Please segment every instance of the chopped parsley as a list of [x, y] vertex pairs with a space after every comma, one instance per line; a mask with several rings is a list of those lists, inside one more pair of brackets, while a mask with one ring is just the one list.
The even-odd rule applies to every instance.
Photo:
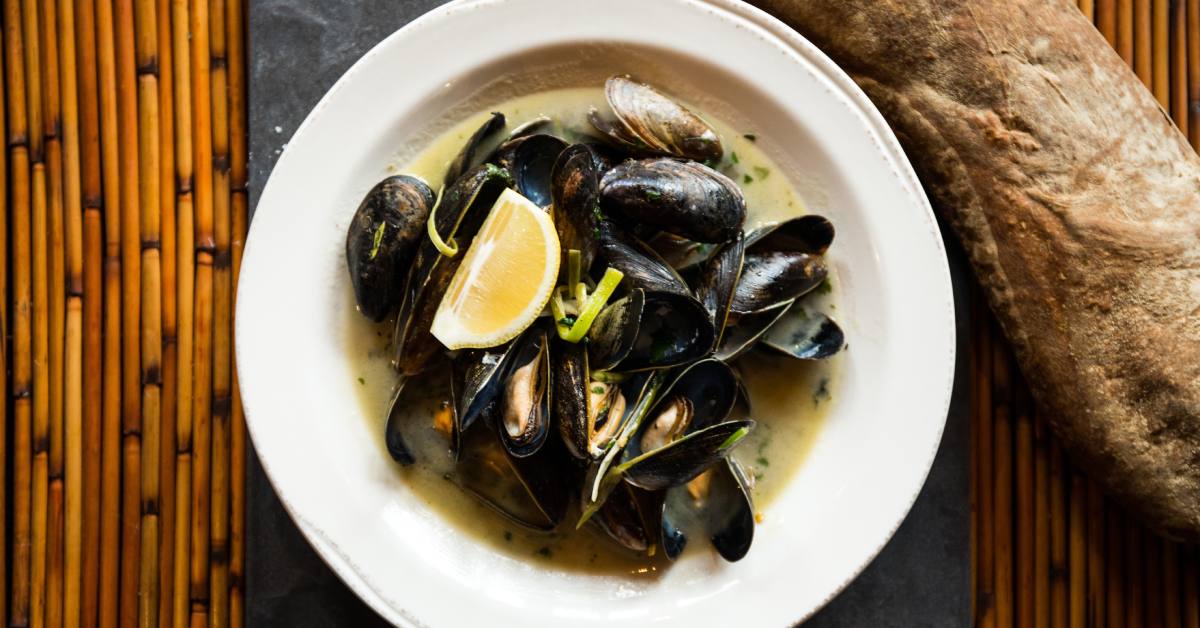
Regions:
[[819, 284], [815, 290], [819, 294], [828, 294], [832, 292], [832, 286], [828, 278], [826, 278]]
[[385, 234], [387, 223], [382, 221], [374, 231], [372, 247], [369, 256], [369, 260], [374, 260], [379, 252], [383, 238]]
[[743, 183], [745, 184], [749, 184], [754, 182], [754, 179], [748, 174], [744, 174], [743, 177]]
[[762, 467], [769, 467], [769, 461], [767, 458], [759, 456], [756, 460], [757, 464]]
[[361, 386], [366, 384], [364, 377], [358, 377], [357, 380]]
[[605, 388], [602, 386], [596, 386], [591, 388], [591, 392], [598, 395], [606, 393], [605, 392]]
[[763, 179], [767, 178], [770, 174], [770, 170], [768, 168], [760, 166], [754, 166], [753, 169], [755, 173], [759, 179]]
[[740, 161], [739, 157], [736, 151], [731, 151], [730, 158], [732, 163], [737, 165]]
[[656, 201], [660, 199], [662, 195], [660, 191], [654, 189], [646, 188], [644, 190], [644, 194], [647, 199], [652, 201]]
[[552, 552], [549, 547], [543, 546], [536, 551], [537, 554], [545, 558], [549, 558], [552, 556]]
[[746, 133], [742, 135], [746, 139], [752, 142], [756, 141], [758, 137], [755, 133]]
[[828, 377], [823, 377], [819, 382], [813, 394], [813, 398], [814, 406], [818, 405], [822, 402], [830, 399], [831, 395], [828, 389], [829, 380]]
[[573, 315], [566, 315], [558, 321], [559, 324], [564, 326], [569, 327], [573, 326], [577, 319], [577, 317]]
[[505, 530], [504, 533], [504, 538], [506, 542], [511, 542], [513, 538], [513, 535], [511, 531]]

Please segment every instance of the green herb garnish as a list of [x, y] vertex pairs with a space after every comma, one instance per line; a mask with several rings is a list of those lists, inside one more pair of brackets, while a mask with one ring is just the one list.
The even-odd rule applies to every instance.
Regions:
[[757, 139], [757, 135], [754, 133], [746, 133], [742, 135], [746, 139], [754, 143]]
[[361, 386], [366, 384], [364, 377], [358, 377], [357, 380]]
[[767, 178], [770, 174], [770, 170], [768, 168], [760, 166], [754, 166], [753, 169], [755, 173], [759, 179], [763, 179]]
[[605, 393], [605, 388], [602, 386], [596, 386], [591, 388], [591, 392], [594, 394], [600, 395]]
[[831, 397], [828, 388], [829, 381], [828, 377], [823, 377], [819, 382], [813, 394], [813, 398], [814, 406], [818, 405], [823, 401], [828, 401]]
[[749, 184], [754, 182], [754, 179], [748, 174], [744, 174], [743, 179], [743, 183], [745, 184]]
[[737, 165], [740, 161], [739, 157], [736, 151], [731, 151], [730, 158], [732, 163]]
[[376, 257], [381, 247], [382, 240], [385, 234], [387, 223], [385, 222], [381, 222], [374, 232], [372, 248], [369, 255], [369, 260], [374, 260]]
[[769, 463], [768, 459], [764, 457], [759, 457], [755, 460], [757, 464], [763, 467], [768, 467]]
[[513, 538], [512, 532], [507, 530], [505, 531], [504, 532], [504, 538], [506, 542], [511, 542]]
[[573, 325], [577, 320], [574, 315], [567, 315], [558, 320], [558, 324], [569, 327]]
[[552, 552], [550, 548], [543, 546], [536, 551], [537, 554], [545, 558], [549, 558], [552, 556]]
[[819, 284], [815, 290], [819, 294], [828, 294], [832, 292], [832, 286], [827, 277]]
[[649, 200], [656, 201], [660, 199], [662, 195], [658, 190], [648, 188], [644, 189], [644, 193], [645, 197]]
[[749, 427], [742, 427], [733, 433], [720, 445], [718, 449], [723, 450], [730, 448], [736, 444], [749, 433]]

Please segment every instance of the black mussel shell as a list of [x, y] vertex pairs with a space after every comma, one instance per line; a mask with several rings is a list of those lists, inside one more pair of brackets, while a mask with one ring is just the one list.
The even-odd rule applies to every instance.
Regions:
[[539, 116], [517, 126], [512, 129], [508, 139], [511, 140], [533, 135], [547, 133], [555, 127], [555, 122], [550, 117], [544, 116]]
[[597, 245], [597, 232], [599, 221], [599, 184], [600, 170], [597, 165], [597, 158], [592, 148], [584, 144], [575, 144], [562, 151], [553, 166], [552, 177], [552, 214], [564, 257], [563, 263], [565, 268], [565, 252], [572, 249], [581, 251], [582, 272], [587, 273], [595, 256]]
[[685, 363], [700, 358], [712, 349], [715, 332], [712, 323], [702, 305], [691, 296], [672, 293], [649, 292], [636, 288], [625, 297], [605, 307], [597, 317], [589, 334], [589, 355], [593, 368], [600, 370], [634, 371], [665, 368]]
[[760, 312], [777, 307], [782, 303], [794, 300], [817, 288], [829, 273], [822, 257], [789, 251], [746, 252], [741, 275], [729, 310], [740, 315]]
[[444, 185], [448, 187], [452, 185], [457, 181], [470, 169], [478, 165], [476, 157], [487, 144], [498, 138], [506, 123], [505, 116], [498, 112], [493, 112], [487, 120], [474, 132], [449, 166], [444, 179]]
[[455, 410], [460, 431], [465, 431], [480, 417], [486, 407], [496, 399], [501, 389], [504, 362], [512, 343], [500, 347], [488, 349], [476, 349], [461, 351], [453, 359], [453, 380], [455, 388]]
[[501, 438], [509, 454], [518, 458], [527, 457], [538, 451], [546, 441], [550, 430], [552, 382], [549, 336], [544, 326], [538, 325], [528, 330], [516, 340], [510, 357], [505, 360], [501, 397], [499, 423]]
[[402, 374], [413, 374], [421, 371], [442, 345], [428, 332], [436, 310], [472, 238], [501, 192], [512, 180], [507, 171], [491, 164], [484, 164], [470, 170], [444, 192], [436, 209], [435, 226], [443, 241], [455, 240], [461, 252], [453, 257], [443, 256], [428, 238], [423, 238], [408, 276], [393, 338], [393, 366]]
[[377, 322], [382, 321], [398, 307], [403, 297], [403, 287], [408, 267], [416, 253], [417, 245], [424, 233], [426, 221], [434, 203], [434, 193], [422, 180], [406, 175], [387, 177], [371, 189], [357, 209], [348, 228], [345, 248], [347, 262], [358, 308], [368, 318]]
[[715, 357], [727, 362], [734, 360], [753, 348], [760, 339], [770, 328], [787, 310], [792, 303], [789, 301], [777, 307], [752, 314], [738, 316], [736, 323], [727, 326], [715, 353]]
[[499, 148], [498, 157], [500, 165], [510, 170], [517, 191], [541, 208], [549, 207], [553, 200], [551, 188], [552, 173], [559, 154], [566, 149], [566, 144], [563, 140], [545, 133], [536, 133], [510, 140]]
[[716, 550], [727, 561], [736, 562], [745, 556], [752, 544], [755, 526], [754, 509], [749, 481], [744, 470], [734, 457], [727, 457], [723, 462], [712, 467], [707, 485], [707, 494], [699, 501], [698, 508], [706, 530]]
[[673, 268], [681, 273], [690, 272], [701, 266], [714, 253], [715, 244], [695, 242], [666, 232], [661, 231], [646, 240], [646, 244]]
[[735, 420], [716, 424], [689, 433], [685, 436], [653, 451], [643, 453], [618, 467], [625, 481], [635, 486], [649, 490], [660, 490], [684, 485], [730, 454], [756, 424], [751, 420]]
[[[658, 540], [652, 531], [657, 532], [657, 519], [653, 517], [648, 518], [642, 510], [642, 504], [637, 493], [641, 490], [622, 482], [609, 496], [594, 518], [604, 532], [622, 547], [639, 553], [648, 551]], [[653, 521], [653, 526], [647, 526], [648, 521]]]
[[700, 163], [669, 158], [653, 158], [642, 160], [629, 160], [608, 171], [601, 180], [601, 206], [631, 222], [648, 225], [698, 242], [717, 243], [732, 239], [741, 231], [746, 215], [745, 199], [740, 188], [726, 176]]
[[561, 438], [569, 453], [576, 459], [585, 460], [590, 458], [589, 449], [590, 432], [588, 423], [589, 401], [588, 387], [590, 382], [587, 348], [583, 344], [554, 340], [553, 345], [555, 360], [552, 379], [553, 387], [552, 399], [555, 419]]
[[679, 274], [651, 248], [610, 221], [605, 220], [598, 223], [598, 236], [599, 254], [609, 266], [623, 273], [622, 286], [629, 289], [642, 289], [649, 293], [669, 293], [685, 295], [690, 293], [687, 285]]
[[618, 133], [621, 138], [633, 138], [653, 151], [696, 161], [719, 161], [723, 155], [723, 149], [718, 134], [704, 120], [681, 105], [649, 86], [622, 76], [613, 76], [606, 81], [605, 92], [608, 103], [622, 128]]
[[740, 232], [734, 239], [720, 246], [703, 265], [695, 290], [697, 296], [714, 322], [718, 347], [723, 337], [738, 281], [742, 272], [744, 256], [744, 239]]
[[810, 308], [801, 303], [795, 303], [762, 337], [761, 345], [779, 353], [799, 359], [808, 360], [818, 360], [830, 357], [841, 351], [845, 344], [845, 336], [839, 325], [826, 315]]
[[835, 235], [834, 227], [828, 219], [820, 215], [811, 214], [766, 226], [753, 232], [747, 239], [749, 249], [753, 251], [790, 251], [815, 255], [823, 255], [832, 243]]

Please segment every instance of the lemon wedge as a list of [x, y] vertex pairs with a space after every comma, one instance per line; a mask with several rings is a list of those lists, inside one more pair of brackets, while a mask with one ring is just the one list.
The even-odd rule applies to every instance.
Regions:
[[449, 349], [494, 347], [512, 339], [531, 325], [544, 309], [553, 291], [559, 270], [560, 244], [550, 215], [535, 204], [511, 189], [506, 189], [497, 199], [455, 273], [439, 306], [431, 326], [431, 334]]

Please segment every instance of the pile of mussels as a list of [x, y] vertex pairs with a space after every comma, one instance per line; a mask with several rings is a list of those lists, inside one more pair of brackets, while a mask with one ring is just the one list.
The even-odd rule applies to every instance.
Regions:
[[[411, 428], [401, 392], [416, 379], [437, 371], [445, 385], [442, 423], [456, 466], [457, 483], [521, 525], [544, 531], [555, 530], [578, 502], [579, 525], [591, 520], [626, 549], [675, 558], [687, 542], [677, 523], [682, 515], [701, 522], [717, 551], [730, 562], [742, 558], [750, 546], [755, 522], [750, 479], [730, 453], [755, 424], [734, 361], [750, 349], [759, 348], [800, 360], [825, 359], [843, 348], [844, 334], [830, 318], [805, 305], [804, 297], [826, 280], [824, 255], [835, 234], [829, 220], [812, 214], [743, 233], [747, 205], [739, 185], [713, 168], [724, 156], [720, 137], [703, 119], [649, 86], [614, 76], [604, 89], [611, 114], [589, 111], [590, 130], [566, 129], [544, 117], [506, 133], [504, 115], [493, 113], [450, 164], [438, 195], [418, 177], [393, 175], [371, 189], [349, 226], [346, 253], [358, 308], [374, 322], [396, 315], [392, 361], [401, 378], [386, 426], [388, 452], [403, 465], [416, 461], [404, 435]], [[624, 277], [580, 340], [565, 339], [577, 310], [557, 320], [547, 315], [504, 346], [449, 352], [430, 334], [430, 323], [463, 255], [448, 255], [427, 236], [427, 229], [464, 251], [503, 188], [511, 187], [552, 214], [566, 260], [569, 251], [582, 283], [594, 288], [603, 270], [617, 269]], [[668, 499], [669, 491], [687, 491], [686, 499]]]

